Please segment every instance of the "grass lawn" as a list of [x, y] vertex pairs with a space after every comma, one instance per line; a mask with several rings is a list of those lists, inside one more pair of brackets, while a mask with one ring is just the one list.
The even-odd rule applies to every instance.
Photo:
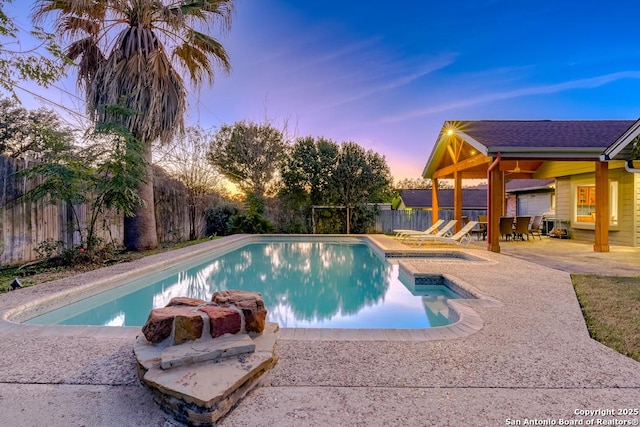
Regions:
[[0, 293], [9, 291], [12, 280], [17, 277], [25, 287], [63, 278], [101, 267], [105, 265], [122, 262], [127, 262], [145, 256], [151, 255], [170, 250], [177, 249], [210, 240], [209, 238], [204, 238], [199, 240], [176, 243], [163, 243], [157, 249], [141, 252], [123, 252], [117, 253], [113, 259], [103, 265], [90, 264], [86, 265], [48, 267], [37, 264], [22, 268], [18, 265], [6, 266], [0, 267]]
[[587, 275], [572, 275], [572, 281], [591, 337], [624, 355], [640, 361], [640, 277], [618, 277]]

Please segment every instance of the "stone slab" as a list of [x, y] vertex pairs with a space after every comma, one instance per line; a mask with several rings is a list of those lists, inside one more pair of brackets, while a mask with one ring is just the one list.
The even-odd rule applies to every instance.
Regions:
[[151, 387], [156, 389], [167, 395], [175, 397], [187, 403], [194, 404], [202, 408], [213, 408], [217, 403], [221, 402], [230, 394], [245, 383], [246, 381], [270, 368], [274, 363], [273, 354], [260, 352], [248, 355], [224, 359], [218, 362], [209, 361], [187, 366], [181, 366], [167, 370], [156, 367], [149, 369], [143, 377], [143, 381]]
[[248, 335], [244, 334], [237, 334], [235, 335], [226, 335], [213, 339], [209, 339], [184, 343], [180, 345], [167, 347], [160, 355], [160, 367], [165, 370], [178, 367], [206, 361], [218, 361], [222, 359], [235, 356], [254, 352], [256, 346]]

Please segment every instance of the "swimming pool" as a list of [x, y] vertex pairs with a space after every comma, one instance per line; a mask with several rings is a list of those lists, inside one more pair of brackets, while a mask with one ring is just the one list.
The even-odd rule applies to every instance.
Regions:
[[324, 241], [305, 242], [295, 241], [276, 241], [248, 244], [227, 253], [196, 259], [185, 265], [173, 267], [34, 318], [24, 323], [35, 324], [133, 326], [142, 326], [152, 308], [163, 307], [172, 297], [185, 296], [209, 300], [214, 291], [228, 289], [240, 289], [262, 293], [268, 312], [268, 321], [277, 322], [281, 327], [302, 328], [426, 328], [451, 324], [458, 318], [446, 302], [460, 297], [446, 286], [430, 284], [424, 287], [413, 283], [405, 285], [398, 272], [398, 263], [385, 261], [367, 244]]

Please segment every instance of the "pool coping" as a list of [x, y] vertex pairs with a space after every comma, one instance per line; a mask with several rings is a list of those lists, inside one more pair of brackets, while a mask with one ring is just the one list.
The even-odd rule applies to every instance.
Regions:
[[[264, 238], [294, 240], [310, 239], [330, 241], [339, 238], [343, 240], [350, 239], [356, 242], [365, 242], [381, 256], [392, 258], [399, 253], [421, 255], [439, 253], [466, 253], [459, 248], [410, 249], [388, 236], [380, 235], [296, 235], [270, 234], [266, 235], [234, 235], [172, 251], [146, 257], [127, 263], [119, 264], [12, 292], [10, 294], [34, 294], [32, 299], [27, 296], [14, 305], [9, 303], [9, 307], [0, 307], [0, 333], [42, 335], [63, 337], [68, 336], [112, 339], [119, 338], [134, 338], [142, 333], [140, 327], [83, 326], [57, 325], [34, 325], [19, 323], [40, 314], [70, 303], [117, 287], [150, 272], [166, 269], [193, 258], [218, 250], [227, 251]], [[458, 320], [451, 325], [418, 329], [363, 329], [279, 328], [278, 339], [285, 340], [346, 341], [416, 341], [447, 340], [467, 337], [483, 328], [484, 322], [472, 306], [499, 307], [501, 303], [452, 275], [447, 274], [446, 279], [460, 287], [476, 299], [449, 300], [449, 305], [457, 314]], [[399, 258], [400, 267], [407, 273], [416, 276], [429, 273]], [[474, 255], [473, 259], [465, 262], [484, 264], [496, 262]], [[437, 261], [427, 256], [418, 258], [429, 263], [455, 263], [461, 260]]]

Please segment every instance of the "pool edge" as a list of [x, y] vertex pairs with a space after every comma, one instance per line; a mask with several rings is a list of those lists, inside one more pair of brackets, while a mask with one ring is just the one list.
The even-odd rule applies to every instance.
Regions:
[[[271, 235], [235, 235], [176, 250], [150, 256], [128, 263], [121, 264], [38, 285], [42, 290], [47, 291], [59, 284], [64, 283], [63, 289], [51, 292], [44, 296], [39, 296], [9, 308], [0, 309], [0, 334], [9, 333], [32, 333], [49, 335], [100, 338], [134, 338], [142, 332], [140, 327], [81, 326], [59, 325], [35, 325], [20, 323], [11, 319], [19, 318], [21, 314], [68, 296], [96, 290], [107, 282], [121, 282], [159, 268], [168, 268], [188, 258], [206, 253], [224, 245], [234, 245], [249, 241], [258, 240], [263, 237], [295, 239], [309, 238], [322, 239], [348, 238], [366, 243], [384, 256], [393, 250], [394, 239], [383, 235], [292, 235], [270, 234]], [[280, 328], [278, 339], [289, 340], [354, 341], [425, 341], [464, 338], [482, 329], [484, 323], [480, 315], [466, 303], [470, 301], [483, 301], [482, 306], [502, 305], [491, 297], [474, 300], [450, 300], [451, 307], [458, 316], [458, 321], [450, 325], [429, 328], [413, 329], [332, 329], [310, 328]], [[109, 274], [110, 269], [116, 271], [116, 277], [103, 278], [100, 273]], [[95, 279], [82, 284], [82, 278], [93, 278]], [[66, 282], [81, 282], [75, 285], [67, 285]], [[110, 288], [120, 286], [111, 284]]]

